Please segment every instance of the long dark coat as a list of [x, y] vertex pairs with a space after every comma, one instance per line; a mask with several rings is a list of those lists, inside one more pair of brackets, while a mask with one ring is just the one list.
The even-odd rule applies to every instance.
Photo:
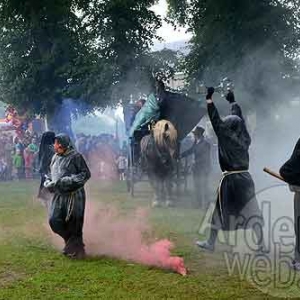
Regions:
[[190, 155], [194, 155], [194, 159], [195, 163], [194, 168], [194, 172], [199, 173], [206, 173], [210, 171], [211, 169], [211, 146], [209, 142], [204, 138], [203, 138], [199, 141], [194, 143], [192, 147], [184, 152], [183, 152], [181, 156], [182, 158], [186, 157]]
[[38, 198], [45, 200], [47, 200], [48, 196], [48, 192], [43, 186], [46, 179], [45, 175], [49, 176], [50, 172], [50, 166], [52, 158], [54, 154], [54, 148], [53, 146], [55, 138], [55, 133], [53, 132], [45, 132], [42, 136], [41, 143], [40, 143], [38, 159], [40, 178], [41, 178], [40, 183], [39, 191], [38, 194]]
[[[218, 229], [229, 230], [235, 230], [239, 228], [251, 228], [258, 223], [263, 227], [263, 219], [255, 195], [255, 187], [251, 176], [248, 171], [249, 165], [249, 156], [248, 151], [251, 141], [242, 113], [241, 109], [238, 104], [234, 103], [232, 107], [231, 115], [222, 120], [213, 102], [207, 105], [210, 119], [214, 130], [218, 138], [219, 158], [220, 167], [223, 173], [223, 177], [220, 183], [216, 205], [212, 220], [212, 224]], [[229, 174], [227, 173], [236, 171], [245, 171], [241, 173]]]
[[55, 185], [53, 189], [53, 196], [50, 208], [50, 214], [49, 223], [52, 230], [63, 238], [66, 244], [66, 249], [69, 251], [76, 251], [84, 246], [83, 241], [82, 232], [84, 220], [85, 202], [86, 198], [85, 194], [84, 185], [91, 176], [90, 171], [82, 155], [71, 148], [63, 155], [54, 154], [51, 164], [51, 178]]
[[280, 170], [280, 174], [285, 180], [288, 184], [293, 185], [300, 186], [300, 139], [299, 139], [289, 160], [282, 166]]

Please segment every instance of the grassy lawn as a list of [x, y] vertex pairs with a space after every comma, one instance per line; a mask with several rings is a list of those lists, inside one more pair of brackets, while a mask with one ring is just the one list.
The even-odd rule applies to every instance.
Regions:
[[[198, 238], [197, 229], [200, 219], [200, 211], [181, 204], [180, 208], [167, 209], [163, 208], [151, 210], [150, 217], [154, 230], [154, 235], [160, 238], [170, 238], [175, 244], [174, 254], [184, 257], [187, 266], [189, 270], [189, 275], [184, 277], [166, 270], [162, 270], [106, 257], [90, 258], [83, 261], [72, 261], [62, 256], [52, 244], [45, 224], [47, 218], [45, 208], [34, 198], [37, 188], [37, 183], [28, 183], [22, 182], [13, 184], [5, 183], [0, 185], [0, 299], [272, 299], [272, 297], [262, 293], [247, 280], [241, 280], [239, 275], [229, 276], [221, 253], [205, 254], [194, 247], [194, 241]], [[125, 213], [132, 211], [138, 207], [145, 207], [149, 206], [150, 193], [145, 193], [146, 187], [140, 187], [143, 191], [134, 200], [129, 197], [123, 184], [107, 184], [91, 183], [88, 187], [88, 198], [96, 201], [113, 204]], [[297, 287], [293, 286], [289, 288], [297, 291]]]

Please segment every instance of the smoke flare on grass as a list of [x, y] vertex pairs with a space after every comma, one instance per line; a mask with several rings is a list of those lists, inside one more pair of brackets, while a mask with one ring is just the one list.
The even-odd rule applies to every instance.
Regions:
[[[148, 242], [145, 240], [150, 239], [151, 233], [151, 228], [147, 216], [147, 211], [144, 209], [138, 209], [134, 212], [126, 215], [122, 213], [116, 208], [110, 205], [105, 207], [95, 203], [88, 203], [86, 209], [84, 231], [84, 240], [86, 247], [87, 254], [91, 256], [107, 256], [126, 260], [150, 266], [155, 266], [160, 268], [172, 270], [182, 275], [186, 275], [187, 272], [184, 263], [183, 258], [171, 255], [171, 251], [174, 246], [173, 243], [166, 239]], [[55, 244], [58, 245], [58, 237], [55, 235]]]

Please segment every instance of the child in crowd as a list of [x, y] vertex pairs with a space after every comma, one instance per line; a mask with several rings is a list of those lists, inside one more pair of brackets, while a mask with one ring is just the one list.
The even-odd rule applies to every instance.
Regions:
[[18, 148], [13, 156], [13, 164], [15, 171], [16, 176], [19, 181], [22, 177], [23, 167], [23, 159], [22, 154], [20, 148], [19, 150]]
[[117, 158], [117, 162], [116, 160], [119, 175], [119, 179], [120, 181], [124, 181], [125, 179], [125, 173], [127, 166], [127, 158], [122, 154]]

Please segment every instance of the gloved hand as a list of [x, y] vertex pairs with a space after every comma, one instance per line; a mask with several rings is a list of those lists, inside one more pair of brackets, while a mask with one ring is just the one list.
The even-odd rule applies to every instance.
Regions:
[[44, 177], [45, 181], [51, 181], [51, 178], [47, 175], [45, 173]]
[[235, 97], [233, 92], [232, 91], [228, 91], [227, 95], [225, 96], [226, 100], [230, 103], [234, 103], [235, 101]]
[[214, 94], [215, 89], [213, 87], [209, 87], [207, 90], [206, 100], [208, 100], [212, 99], [212, 95]]
[[70, 176], [64, 176], [66, 177], [62, 177], [59, 181], [59, 185], [62, 185], [60, 184], [65, 185], [63, 184], [70, 185], [72, 182], [72, 177]]
[[54, 182], [50, 180], [46, 180], [44, 183], [44, 187], [48, 189], [53, 188], [55, 186], [55, 182]]

